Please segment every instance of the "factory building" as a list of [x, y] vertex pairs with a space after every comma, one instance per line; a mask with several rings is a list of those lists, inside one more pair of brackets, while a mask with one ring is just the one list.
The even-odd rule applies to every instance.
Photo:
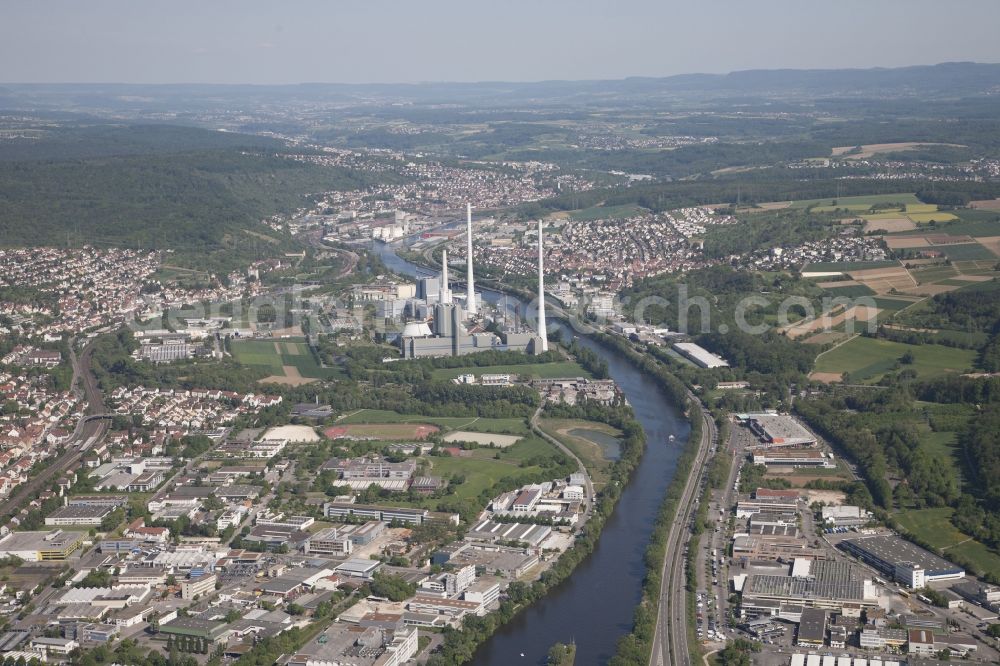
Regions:
[[752, 460], [755, 465], [796, 467], [809, 467], [832, 468], [836, 466], [831, 455], [814, 449], [782, 449], [777, 450], [767, 449], [753, 452]]
[[751, 430], [759, 439], [763, 446], [812, 446], [816, 444], [816, 438], [796, 419], [788, 414], [766, 413], [738, 414], [736, 419]]
[[28, 562], [57, 561], [65, 560], [83, 545], [83, 536], [80, 532], [70, 531], [54, 530], [49, 532], [42, 531], [10, 532], [0, 540], [0, 557], [14, 556]]
[[705, 368], [729, 367], [729, 363], [724, 359], [694, 343], [682, 342], [673, 344], [673, 349], [700, 367]]
[[820, 647], [825, 644], [827, 621], [827, 611], [815, 608], [806, 608], [802, 611], [795, 645], [807, 647]]
[[962, 579], [965, 575], [964, 569], [912, 543], [894, 535], [879, 535], [845, 540], [839, 543], [838, 547], [891, 577], [896, 581], [913, 589], [919, 589], [932, 582]]
[[181, 596], [183, 600], [192, 600], [208, 592], [215, 590], [217, 579], [216, 575], [210, 574], [185, 580], [181, 582]]
[[798, 622], [804, 608], [816, 608], [842, 613], [846, 606], [877, 607], [877, 593], [873, 583], [860, 568], [846, 563], [829, 560], [811, 560], [795, 558], [790, 571], [785, 567], [779, 570], [772, 566], [764, 569], [759, 573], [752, 569], [742, 586], [741, 612], [744, 617], [763, 617], [776, 616]]

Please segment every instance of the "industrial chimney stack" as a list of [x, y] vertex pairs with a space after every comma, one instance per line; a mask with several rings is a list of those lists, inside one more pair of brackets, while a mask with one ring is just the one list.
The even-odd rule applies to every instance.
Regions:
[[466, 311], [469, 316], [474, 317], [477, 313], [477, 306], [475, 296], [474, 278], [473, 269], [472, 211], [471, 204], [467, 204], [467, 292]]
[[444, 304], [452, 304], [452, 299], [451, 292], [448, 285], [448, 270], [447, 251], [445, 248], [442, 252], [442, 273], [439, 294], [439, 303]]
[[543, 249], [543, 223], [540, 219], [538, 222], [538, 333], [541, 339], [541, 352], [548, 352], [547, 329], [545, 315], [544, 284]]

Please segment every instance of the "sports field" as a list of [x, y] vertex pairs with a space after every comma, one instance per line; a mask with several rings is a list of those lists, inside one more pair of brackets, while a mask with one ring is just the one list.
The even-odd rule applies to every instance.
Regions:
[[312, 380], [335, 377], [339, 375], [339, 369], [320, 367], [303, 338], [289, 338], [287, 339], [261, 339], [232, 341], [229, 346], [233, 356], [240, 364], [268, 372], [270, 376], [261, 381], [269, 381], [280, 383], [297, 384]]
[[876, 381], [895, 367], [900, 357], [910, 351], [914, 357], [914, 363], [905, 367], [912, 368], [922, 378], [961, 373], [972, 368], [976, 358], [976, 351], [935, 345], [911, 345], [880, 339], [859, 336], [817, 357], [815, 371], [821, 373], [849, 373], [853, 382], [865, 382]]
[[501, 448], [505, 448], [517, 443], [520, 438], [515, 435], [468, 431], [461, 430], [459, 431], [452, 431], [443, 437], [443, 441], [450, 443], [474, 443], [481, 446], [495, 446]]
[[360, 424], [433, 424], [445, 430], [468, 430], [478, 432], [488, 432], [512, 434], [527, 434], [529, 430], [524, 418], [491, 418], [467, 416], [459, 417], [445, 417], [403, 414], [394, 411], [370, 409], [360, 409], [348, 413], [337, 420], [337, 425]]
[[522, 375], [534, 378], [562, 378], [591, 377], [590, 373], [577, 363], [572, 361], [550, 363], [470, 367], [435, 369], [432, 374], [432, 378], [436, 380], [452, 379], [464, 374], [472, 374], [478, 377], [484, 374], [501, 374]]
[[324, 435], [330, 439], [344, 438], [357, 439], [396, 440], [423, 440], [440, 430], [436, 425], [413, 423], [384, 423], [382, 424], [353, 424], [337, 425], [329, 427], [324, 430]]

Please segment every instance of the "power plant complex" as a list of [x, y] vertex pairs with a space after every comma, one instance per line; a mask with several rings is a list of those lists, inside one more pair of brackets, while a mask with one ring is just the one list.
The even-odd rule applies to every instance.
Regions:
[[511, 327], [505, 320], [497, 333], [485, 330], [480, 315], [474, 283], [472, 210], [471, 205], [467, 205], [467, 276], [464, 303], [455, 303], [449, 284], [447, 250], [442, 251], [442, 267], [440, 278], [420, 278], [416, 286], [416, 298], [424, 300], [424, 305], [417, 308], [417, 312], [426, 312], [431, 320], [431, 324], [419, 318], [406, 324], [399, 338], [399, 343], [403, 358], [412, 358], [462, 355], [491, 350], [523, 352], [537, 354], [548, 350], [544, 306], [543, 230], [541, 220], [538, 225], [538, 332], [520, 331], [517, 322]]

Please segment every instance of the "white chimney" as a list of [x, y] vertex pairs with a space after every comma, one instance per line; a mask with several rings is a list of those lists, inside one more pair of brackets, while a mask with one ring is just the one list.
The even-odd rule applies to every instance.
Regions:
[[541, 352], [548, 352], [547, 329], [545, 315], [544, 284], [543, 249], [543, 223], [540, 219], [538, 222], [538, 333], [541, 339]]
[[471, 204], [467, 204], [467, 293], [466, 312], [471, 317], [477, 315], [477, 307], [475, 297], [475, 293], [473, 269], [472, 211]]
[[448, 286], [448, 270], [447, 251], [445, 248], [442, 252], [442, 271], [441, 282], [439, 290], [439, 303], [444, 304], [451, 304], [452, 300], [451, 296], [451, 292]]

